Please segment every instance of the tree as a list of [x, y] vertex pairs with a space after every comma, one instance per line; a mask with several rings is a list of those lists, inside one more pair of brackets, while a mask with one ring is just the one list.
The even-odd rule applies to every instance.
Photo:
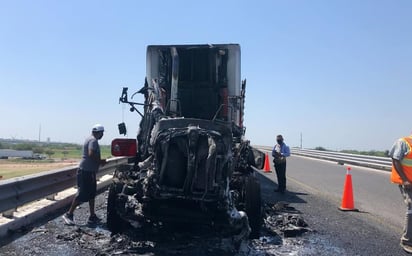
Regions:
[[54, 154], [56, 153], [52, 150], [49, 149], [45, 151], [46, 155], [48, 155], [49, 159], [50, 159], [53, 154]]
[[43, 154], [44, 152], [44, 148], [37, 146], [33, 148], [33, 153], [38, 154]]
[[63, 156], [64, 155], [63, 159], [66, 159], [69, 152], [65, 150], [63, 151], [62, 152]]
[[15, 151], [16, 150], [32, 150], [34, 146], [34, 144], [30, 143], [21, 143], [14, 146]]

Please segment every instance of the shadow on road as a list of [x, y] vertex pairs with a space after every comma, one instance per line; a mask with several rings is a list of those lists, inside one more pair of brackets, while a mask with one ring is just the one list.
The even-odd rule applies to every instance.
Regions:
[[261, 184], [262, 199], [267, 203], [275, 203], [281, 201], [287, 202], [290, 203], [308, 203], [299, 196], [306, 195], [308, 195], [306, 193], [296, 192], [291, 191], [287, 190], [284, 194], [274, 192], [274, 189], [277, 188], [277, 183], [272, 180], [276, 178], [276, 176], [273, 172], [265, 174], [260, 171], [257, 171], [258, 175], [257, 176]]

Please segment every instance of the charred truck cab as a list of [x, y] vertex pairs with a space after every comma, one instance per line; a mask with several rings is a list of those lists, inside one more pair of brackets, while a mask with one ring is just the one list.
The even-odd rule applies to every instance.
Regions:
[[[249, 236], [258, 236], [261, 223], [261, 204], [260, 185], [252, 167], [262, 168], [264, 155], [250, 146], [249, 141], [244, 139], [245, 130], [243, 122], [246, 80], [240, 80], [240, 46], [236, 44], [221, 44], [219, 45], [187, 45], [147, 46], [147, 72], [144, 86], [137, 92], [144, 95], [144, 103], [131, 102], [128, 96], [128, 89], [124, 87], [120, 99], [122, 103], [129, 104], [132, 111], [138, 112], [141, 116], [137, 140], [123, 139], [115, 139], [112, 143], [112, 154], [116, 156], [133, 156], [133, 163], [119, 167], [114, 173], [113, 182], [109, 190], [107, 210], [107, 225], [112, 232], [119, 232], [125, 222], [137, 227], [153, 221], [206, 223], [221, 227], [239, 240]], [[124, 134], [126, 129], [124, 124], [119, 124], [119, 131]]]

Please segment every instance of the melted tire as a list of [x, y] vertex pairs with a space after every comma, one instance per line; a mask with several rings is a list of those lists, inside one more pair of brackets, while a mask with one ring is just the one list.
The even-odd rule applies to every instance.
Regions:
[[119, 192], [119, 187], [121, 187], [121, 184], [119, 184], [113, 183], [109, 188], [109, 192], [107, 206], [107, 228], [113, 233], [118, 233], [122, 231], [125, 223], [125, 221], [121, 218], [116, 209], [116, 201], [117, 195], [120, 191]]
[[245, 211], [248, 217], [249, 224], [251, 229], [250, 238], [254, 239], [259, 237], [260, 231], [262, 224], [262, 209], [261, 190], [259, 180], [255, 177], [251, 176], [247, 178], [245, 186]]

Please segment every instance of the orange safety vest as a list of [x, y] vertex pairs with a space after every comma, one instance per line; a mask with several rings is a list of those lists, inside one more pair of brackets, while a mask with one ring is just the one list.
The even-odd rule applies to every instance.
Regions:
[[[408, 146], [409, 150], [408, 152], [401, 161], [401, 166], [402, 164], [403, 171], [408, 179], [409, 182], [412, 182], [412, 137], [404, 137], [406, 138], [402, 138], [406, 143]], [[403, 182], [401, 178], [395, 168], [393, 164], [392, 163], [391, 182], [398, 184], [402, 184]]]

